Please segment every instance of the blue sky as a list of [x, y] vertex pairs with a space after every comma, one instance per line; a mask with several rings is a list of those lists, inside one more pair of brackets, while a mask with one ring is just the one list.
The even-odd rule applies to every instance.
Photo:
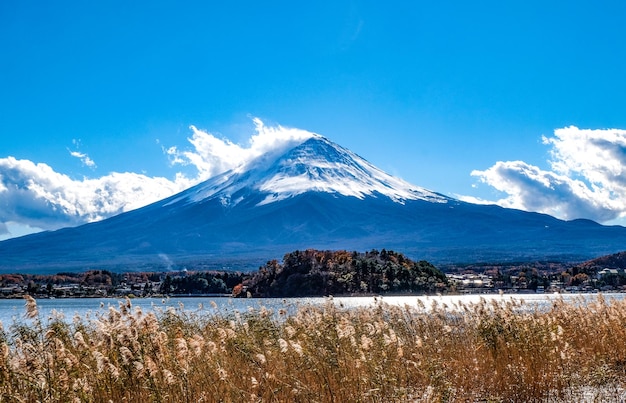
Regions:
[[608, 223], [626, 224], [626, 171], [626, 88], [625, 3], [620, 1], [486, 1], [398, 2], [354, 1], [321, 1], [303, 5], [286, 1], [181, 2], [155, 1], [54, 1], [4, 0], [0, 7], [0, 240], [37, 229], [49, 229], [103, 218], [151, 201], [200, 180], [198, 165], [191, 160], [175, 160], [170, 148], [202, 156], [201, 146], [190, 141], [198, 130], [245, 146], [255, 131], [254, 117], [262, 120], [265, 126], [295, 128], [318, 133], [352, 150], [384, 170], [417, 185], [455, 197], [550, 213], [566, 219], [589, 218]]

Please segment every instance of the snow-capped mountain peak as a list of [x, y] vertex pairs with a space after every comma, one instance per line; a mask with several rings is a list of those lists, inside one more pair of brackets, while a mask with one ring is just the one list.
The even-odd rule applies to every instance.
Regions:
[[402, 203], [406, 200], [424, 200], [441, 203], [450, 200], [441, 195], [411, 184], [403, 180], [386, 173], [359, 156], [319, 135], [314, 135], [282, 153], [267, 153], [198, 185], [181, 195], [170, 203], [185, 199], [191, 202], [197, 202], [208, 199], [219, 198], [225, 206], [239, 203], [250, 194], [262, 194], [265, 198], [257, 204], [262, 205], [286, 199], [307, 192], [324, 192], [359, 198], [385, 196], [396, 202]]
[[250, 157], [247, 162], [167, 199], [102, 221], [46, 233], [40, 233], [0, 242], [0, 272], [47, 270], [55, 273], [61, 270], [100, 267], [114, 270], [171, 269], [172, 265], [202, 269], [227, 267], [248, 270], [289, 251], [311, 248], [334, 250], [367, 250], [384, 248], [404, 251], [413, 258], [452, 263], [464, 262], [561, 260], [571, 262], [620, 251], [626, 243], [626, 227], [605, 227], [590, 221], [579, 220], [567, 222], [545, 215], [458, 201], [407, 183], [382, 171], [352, 152], [320, 136], [305, 133], [277, 143], [268, 137], [263, 152]]

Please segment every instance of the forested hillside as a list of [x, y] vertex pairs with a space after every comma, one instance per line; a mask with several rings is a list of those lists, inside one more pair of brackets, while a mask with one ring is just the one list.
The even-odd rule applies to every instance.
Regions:
[[269, 261], [244, 283], [248, 290], [253, 296], [268, 297], [292, 297], [353, 294], [410, 293], [422, 292], [433, 293], [445, 289], [447, 285], [446, 276], [431, 264], [425, 261], [414, 262], [400, 253], [384, 250], [380, 251], [374, 250], [364, 253], [341, 251], [322, 251], [309, 249], [304, 251], [295, 251], [285, 255], [282, 264], [275, 260]]
[[603, 268], [607, 268], [626, 269], [626, 251], [604, 256], [582, 263], [578, 266], [584, 269], [592, 269], [599, 270]]

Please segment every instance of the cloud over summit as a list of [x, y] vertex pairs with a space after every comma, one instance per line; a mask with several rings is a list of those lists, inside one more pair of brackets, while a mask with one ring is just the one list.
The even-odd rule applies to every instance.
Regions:
[[550, 147], [550, 170], [544, 170], [521, 161], [499, 161], [486, 170], [475, 170], [471, 174], [481, 181], [508, 195], [494, 203], [502, 206], [546, 213], [564, 219], [588, 218], [601, 222], [605, 222], [626, 217], [626, 130], [616, 129], [606, 129], [590, 130], [572, 126], [555, 130], [553, 137], [542, 137], [543, 143]]
[[266, 153], [273, 152], [277, 153], [303, 142], [316, 134], [304, 130], [287, 128], [281, 126], [271, 127], [265, 126], [260, 119], [254, 117], [255, 132], [244, 146], [234, 143], [227, 139], [221, 139], [210, 133], [199, 129], [194, 126], [189, 126], [194, 135], [188, 139], [194, 150], [181, 151], [176, 147], [171, 147], [166, 150], [172, 164], [189, 165], [195, 166], [198, 171], [197, 181], [205, 180], [228, 170], [236, 168], [257, 157]]

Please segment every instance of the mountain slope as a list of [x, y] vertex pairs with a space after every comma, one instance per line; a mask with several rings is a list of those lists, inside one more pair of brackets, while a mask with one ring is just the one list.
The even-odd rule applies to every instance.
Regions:
[[550, 259], [578, 261], [626, 249], [626, 227], [606, 227], [587, 220], [562, 221], [546, 215], [462, 202], [410, 184], [383, 172], [360, 157], [320, 136], [315, 136], [287, 150], [267, 154], [171, 197], [142, 208], [95, 223], [0, 242], [0, 271], [55, 271], [105, 267], [116, 270], [159, 270], [174, 266], [181, 267], [255, 269], [266, 260], [279, 257], [292, 250], [305, 248], [363, 250], [385, 248], [400, 251], [412, 258], [430, 260], [434, 263]]

